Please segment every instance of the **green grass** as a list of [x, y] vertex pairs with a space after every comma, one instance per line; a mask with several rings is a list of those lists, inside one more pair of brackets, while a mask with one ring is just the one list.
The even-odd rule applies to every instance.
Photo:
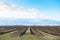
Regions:
[[29, 27], [27, 31], [26, 34], [24, 34], [21, 38], [20, 36], [20, 40], [39, 40], [41, 39], [36, 36], [31, 34], [30, 33]]
[[39, 37], [34, 35], [30, 34], [30, 28], [28, 28], [27, 32], [25, 32], [27, 33], [22, 36], [21, 37], [17, 36], [12, 37], [11, 34], [15, 32], [12, 32], [6, 34], [0, 35], [0, 40], [60, 40], [60, 37], [48, 34], [41, 31], [39, 31], [45, 35]]
[[58, 40], [59, 39], [60, 40], [60, 37], [58, 36], [51, 35], [47, 33], [40, 31], [43, 35], [42, 38], [44, 38], [44, 40]]
[[6, 34], [0, 35], [0, 40], [18, 40], [20, 38], [18, 36], [12, 37], [12, 35], [10, 35], [14, 32], [11, 32]]
[[31, 34], [30, 35], [30, 30], [28, 29], [26, 33], [26, 34], [21, 37], [20, 36], [20, 40], [60, 40], [60, 37], [48, 34], [41, 31], [40, 32], [44, 35], [39, 37]]

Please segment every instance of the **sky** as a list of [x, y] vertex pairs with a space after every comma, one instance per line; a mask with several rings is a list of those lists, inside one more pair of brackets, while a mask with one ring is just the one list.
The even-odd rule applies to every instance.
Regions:
[[[60, 22], [60, 0], [0, 0], [0, 25], [38, 25], [42, 24], [38, 22], [42, 22], [41, 21], [44, 23], [45, 21], [44, 22], [42, 21], [45, 20], [49, 20], [50, 21], [50, 20], [54, 21], [54, 23], [51, 24], [54, 24], [55, 22], [56, 21]], [[45, 23], [47, 25], [51, 22], [49, 22], [47, 21], [49, 23]], [[59, 25], [60, 25], [60, 24], [59, 23]], [[43, 25], [44, 25], [44, 24], [43, 24]]]

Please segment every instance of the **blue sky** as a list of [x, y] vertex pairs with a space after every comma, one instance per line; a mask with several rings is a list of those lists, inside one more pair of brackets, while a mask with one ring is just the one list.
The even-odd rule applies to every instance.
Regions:
[[11, 0], [13, 1], [9, 0], [5, 0], [5, 2], [9, 3], [13, 3], [17, 5], [18, 6], [22, 6], [28, 8], [26, 7], [30, 8], [28, 7], [35, 8], [33, 7], [44, 10], [48, 9], [49, 10], [54, 9], [52, 10], [57, 9], [57, 10], [60, 9], [60, 0]]
[[[4, 20], [4, 22], [3, 23], [1, 22], [2, 23], [2, 25], [5, 25], [5, 24], [8, 25], [9, 24], [10, 25], [12, 23], [12, 26], [14, 23], [15, 25], [19, 23], [20, 24], [22, 23], [22, 26], [24, 24], [26, 25], [26, 24], [31, 24], [32, 25], [32, 24], [35, 24], [36, 25], [36, 24], [39, 24], [40, 21], [42, 21], [42, 20], [53, 20], [53, 21], [59, 21], [60, 22], [60, 0], [2, 0], [0, 1], [0, 5], [1, 7], [0, 8], [1, 11], [0, 11], [1, 14], [0, 14], [0, 19], [2, 19], [2, 20], [0, 20], [0, 21]], [[5, 22], [6, 21], [6, 19], [8, 20], [8, 23], [7, 22]], [[15, 22], [16, 21], [20, 20], [19, 22]], [[13, 20], [15, 21], [12, 23]], [[49, 23], [47, 23], [47, 26]], [[56, 22], [52, 23], [53, 24]], [[22, 22], [21, 21], [22, 20]], [[20, 19], [21, 19], [21, 20]], [[24, 19], [24, 20], [23, 19]], [[11, 22], [10, 21], [11, 21]], [[27, 22], [26, 22], [27, 21]], [[25, 22], [26, 22], [26, 23]], [[7, 24], [6, 24], [7, 23]]]
[[[16, 4], [19, 7], [19, 6], [25, 7], [25, 8], [35, 8], [41, 11], [41, 12], [44, 12], [44, 14], [52, 15], [52, 16], [55, 14], [55, 16], [58, 16], [57, 14], [60, 14], [60, 0], [12, 0], [12, 1], [11, 0], [5, 0], [5, 2], [6, 2], [10, 4], [13, 3], [13, 4]], [[53, 15], [52, 14], [53, 14]]]

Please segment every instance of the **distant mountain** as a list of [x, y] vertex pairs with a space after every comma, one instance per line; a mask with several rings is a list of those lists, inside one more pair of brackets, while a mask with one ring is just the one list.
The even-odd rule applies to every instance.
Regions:
[[42, 19], [44, 20], [40, 20], [37, 24], [44, 25], [60, 25], [60, 21], [56, 21], [47, 19]]
[[0, 20], [0, 25], [60, 25], [60, 21], [57, 21], [45, 19], [40, 20], [36, 22], [31, 22], [31, 20], [27, 19], [28, 20], [21, 19], [17, 19], [19, 20]]

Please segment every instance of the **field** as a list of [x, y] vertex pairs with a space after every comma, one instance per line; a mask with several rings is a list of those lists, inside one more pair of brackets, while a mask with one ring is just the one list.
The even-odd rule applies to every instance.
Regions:
[[4, 26], [0, 27], [0, 40], [60, 40], [60, 26], [5, 26], [3, 27]]

